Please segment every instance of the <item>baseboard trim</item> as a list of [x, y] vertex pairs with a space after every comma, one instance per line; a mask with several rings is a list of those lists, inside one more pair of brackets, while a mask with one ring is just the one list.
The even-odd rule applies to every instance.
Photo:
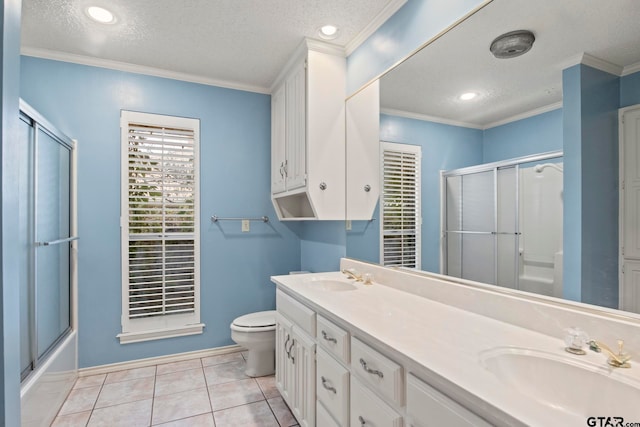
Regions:
[[229, 346], [219, 347], [210, 349], [187, 352], [163, 356], [154, 357], [129, 361], [78, 369], [78, 376], [83, 377], [114, 372], [119, 371], [150, 366], [160, 364], [176, 362], [184, 360], [227, 354], [246, 350], [238, 345], [231, 345]]

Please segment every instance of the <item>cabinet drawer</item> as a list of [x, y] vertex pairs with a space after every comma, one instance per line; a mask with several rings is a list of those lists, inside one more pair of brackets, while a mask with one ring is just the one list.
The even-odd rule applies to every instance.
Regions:
[[385, 397], [401, 406], [403, 405], [403, 371], [402, 367], [361, 341], [352, 337], [351, 342], [351, 362], [352, 372], [354, 372], [368, 384], [373, 388], [377, 390]]
[[351, 378], [351, 385], [350, 426], [380, 427], [402, 427], [402, 417], [386, 403], [370, 391], [359, 381], [355, 378]]
[[281, 291], [277, 289], [276, 300], [277, 310], [313, 337], [316, 331], [316, 313], [301, 303], [295, 300]]
[[331, 416], [321, 403], [318, 400], [316, 410], [316, 426], [321, 427], [341, 427]]
[[339, 423], [345, 427], [348, 423], [349, 387], [349, 372], [329, 355], [326, 351], [319, 349], [317, 353], [317, 360], [316, 397]]
[[326, 350], [345, 363], [349, 363], [349, 333], [322, 316], [318, 315], [317, 318], [317, 341]]
[[410, 374], [407, 377], [407, 414], [409, 422], [409, 426], [416, 427], [446, 426], [457, 427], [489, 427], [489, 424], [456, 402], [414, 376]]

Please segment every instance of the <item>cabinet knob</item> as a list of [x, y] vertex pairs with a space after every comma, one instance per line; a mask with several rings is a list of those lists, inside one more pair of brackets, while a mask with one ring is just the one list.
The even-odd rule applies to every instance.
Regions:
[[324, 182], [322, 182], [319, 184], [319, 188], [324, 191], [327, 188], [327, 184]]
[[370, 192], [371, 188], [371, 186], [367, 184], [367, 185], [364, 186], [364, 191], [366, 192]]

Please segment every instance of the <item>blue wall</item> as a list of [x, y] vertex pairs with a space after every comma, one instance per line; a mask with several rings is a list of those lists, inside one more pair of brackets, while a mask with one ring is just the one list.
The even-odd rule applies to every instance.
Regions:
[[382, 73], [420, 47], [426, 42], [476, 8], [489, 2], [481, 0], [408, 0], [406, 4], [402, 7], [348, 57], [347, 64], [347, 93], [352, 94], [365, 84]]
[[301, 248], [301, 271], [317, 272], [336, 271], [339, 269], [339, 262], [340, 258], [346, 256], [346, 246], [345, 221], [308, 221], [300, 224], [299, 236], [301, 240], [300, 244]]
[[[268, 276], [300, 269], [300, 240], [288, 225], [278, 222], [270, 200], [270, 96], [36, 58], [22, 57], [21, 96], [69, 136], [78, 140], [79, 296], [79, 365], [83, 367], [221, 346], [231, 344], [229, 324], [237, 316], [248, 312], [275, 308], [275, 289]], [[119, 117], [121, 109], [199, 118], [201, 123], [201, 320], [207, 327], [202, 335], [120, 345], [115, 336], [120, 332], [121, 298], [120, 237], [120, 138]], [[268, 223], [251, 222], [251, 233], [241, 233], [239, 222], [210, 223], [209, 218], [213, 214], [231, 217], [268, 215], [275, 220]]]
[[2, 99], [1, 116], [1, 154], [2, 182], [1, 247], [2, 260], [0, 286], [1, 301], [0, 308], [0, 320], [2, 335], [0, 342], [0, 426], [20, 426], [20, 355], [19, 270], [21, 245], [18, 233], [19, 216], [18, 205], [19, 173], [19, 143], [21, 142], [18, 124], [20, 73], [19, 55], [20, 37], [21, 2], [17, 0], [3, 2], [0, 22], [2, 34], [0, 95]]
[[621, 108], [637, 104], [640, 104], [640, 72], [636, 72], [636, 73], [624, 76], [620, 78], [620, 108]]
[[564, 261], [565, 297], [585, 302], [616, 308], [618, 303], [618, 133], [617, 110], [620, 104], [620, 77], [583, 65], [577, 65], [563, 71], [564, 124], [565, 168], [564, 176], [565, 218], [564, 224], [565, 254]]
[[563, 119], [562, 108], [555, 110], [513, 122], [487, 129], [483, 132], [483, 163], [487, 163], [552, 151], [563, 150]]

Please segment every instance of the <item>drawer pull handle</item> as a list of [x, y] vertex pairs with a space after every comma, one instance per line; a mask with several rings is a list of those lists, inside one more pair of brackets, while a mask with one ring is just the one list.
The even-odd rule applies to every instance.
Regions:
[[327, 385], [328, 381], [323, 375], [321, 378], [322, 382], [322, 386], [327, 390], [332, 392], [337, 395], [337, 391], [334, 387]]
[[[295, 344], [295, 339], [292, 339], [291, 343], [291, 347], [290, 345], [288, 352], [289, 354], [293, 348]], [[290, 355], [290, 357], [292, 361], [293, 364], [295, 364], [295, 357], [292, 355]]]
[[362, 427], [363, 426], [366, 424], [366, 423], [365, 419], [361, 416], [359, 416], [358, 419]]
[[336, 344], [337, 344], [337, 339], [329, 336], [328, 335], [323, 329], [322, 331], [322, 337], [327, 341], [332, 342]]
[[287, 344], [290, 339], [290, 337], [291, 336], [287, 335], [287, 339], [285, 340], [284, 347], [285, 351], [287, 354], [287, 358], [290, 359], [291, 357], [291, 356], [288, 349], [287, 348]]
[[382, 379], [384, 375], [383, 374], [381, 371], [372, 369], [367, 367], [367, 365], [366, 361], [362, 358], [360, 358], [360, 363], [363, 368], [367, 373], [378, 376]]

